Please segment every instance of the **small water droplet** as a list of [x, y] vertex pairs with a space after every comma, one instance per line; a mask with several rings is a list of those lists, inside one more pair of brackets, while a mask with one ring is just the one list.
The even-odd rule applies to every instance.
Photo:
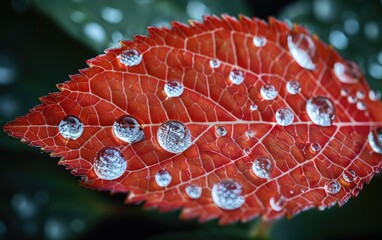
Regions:
[[162, 187], [166, 187], [171, 183], [172, 177], [168, 171], [164, 169], [161, 169], [161, 170], [157, 172], [155, 176], [155, 180], [158, 185], [158, 186]]
[[256, 104], [252, 104], [250, 107], [251, 112], [252, 111], [254, 111], [258, 110], [258, 106]]
[[267, 39], [265, 37], [261, 36], [256, 36], [253, 38], [253, 42], [256, 47], [262, 47], [266, 45], [267, 41]]
[[114, 135], [119, 139], [126, 142], [131, 143], [137, 142], [142, 140], [144, 137], [144, 133], [139, 123], [135, 118], [128, 116], [122, 116], [115, 121], [112, 128], [113, 130]]
[[265, 84], [267, 85], [263, 85], [260, 90], [260, 93], [263, 99], [268, 100], [272, 100], [276, 98], [278, 94], [278, 92], [275, 87], [276, 86], [269, 84]]
[[188, 185], [185, 189], [187, 195], [192, 199], [197, 199], [201, 197], [202, 192], [202, 188], [198, 186], [192, 185]]
[[331, 126], [333, 120], [334, 120], [335, 116], [335, 112], [334, 107], [332, 103], [328, 98], [319, 96], [308, 100], [306, 106], [306, 110], [309, 117], [312, 121], [313, 123], [318, 125], [321, 126]]
[[61, 120], [58, 126], [59, 132], [65, 139], [71, 140], [75, 140], [79, 138], [82, 134], [84, 130], [84, 126], [83, 124], [77, 117], [73, 116], [67, 116]]
[[287, 41], [289, 50], [294, 60], [302, 67], [309, 70], [314, 70], [316, 67], [314, 61], [314, 60], [316, 56], [316, 47], [314, 42], [311, 37], [303, 33], [295, 33], [293, 34], [288, 36]]
[[229, 78], [232, 83], [236, 85], [240, 85], [244, 80], [244, 75], [242, 71], [237, 69], [233, 69], [230, 73]]
[[183, 94], [184, 89], [184, 85], [179, 82], [180, 81], [173, 80], [168, 82], [164, 85], [164, 90], [166, 95], [171, 98], [172, 97], [178, 97]]
[[127, 166], [127, 163], [120, 151], [118, 149], [111, 147], [106, 147], [101, 150], [97, 155], [93, 163], [94, 170], [97, 176], [102, 179], [107, 180], [113, 180], [118, 178], [122, 176], [126, 170]]
[[339, 192], [341, 187], [338, 181], [334, 180], [328, 180], [330, 181], [326, 182], [324, 187], [326, 192], [329, 194], [337, 194]]
[[352, 182], [356, 179], [356, 175], [355, 171], [351, 170], [349, 171], [344, 171], [342, 175], [343, 179], [347, 182], [350, 183]]
[[341, 92], [341, 96], [348, 96], [349, 94], [349, 89], [345, 88], [342, 88], [340, 94]]
[[286, 88], [288, 93], [294, 95], [298, 94], [301, 90], [301, 87], [299, 82], [295, 80], [291, 80], [286, 83]]
[[359, 80], [362, 74], [357, 64], [351, 61], [347, 60], [343, 61], [345, 62], [337, 62], [334, 64], [334, 68], [333, 70], [335, 75], [337, 79], [343, 83], [348, 84], [353, 84], [359, 82]]
[[242, 186], [237, 182], [233, 180], [223, 180], [213, 185], [211, 193], [212, 199], [216, 206], [223, 209], [228, 210], [232, 210], [240, 208], [244, 203], [245, 199], [242, 195], [241, 197], [242, 191]]
[[362, 111], [366, 110], [366, 104], [364, 102], [360, 101], [358, 101], [356, 105], [358, 110]]
[[356, 93], [356, 97], [359, 99], [364, 99], [366, 95], [364, 91], [362, 90], [358, 90]]
[[211, 59], [209, 63], [211, 68], [215, 69], [220, 67], [221, 63], [218, 59]]
[[369, 144], [373, 150], [374, 151], [377, 153], [382, 154], [382, 128], [378, 128], [370, 132], [368, 136], [368, 140]]
[[273, 165], [270, 159], [266, 157], [260, 157], [255, 160], [254, 160], [252, 165], [252, 169], [254, 173], [257, 177], [265, 179], [269, 179], [270, 178], [273, 167]]
[[281, 211], [286, 205], [286, 198], [282, 195], [280, 194], [274, 197], [270, 198], [270, 200], [269, 202], [272, 209], [276, 211]]
[[246, 137], [248, 138], [252, 138], [256, 135], [255, 134], [252, 130], [247, 130], [245, 133]]
[[138, 65], [142, 60], [142, 56], [137, 50], [133, 49], [129, 49], [121, 53], [118, 57], [118, 58], [122, 64], [123, 64], [130, 67]]
[[352, 95], [349, 95], [347, 98], [348, 102], [351, 104], [352, 104], [356, 103], [358, 99], [356, 99], [358, 98]]
[[227, 132], [226, 128], [224, 126], [220, 126], [216, 128], [216, 135], [220, 137], [226, 136]]
[[378, 90], [370, 90], [369, 93], [369, 99], [373, 101], [377, 101], [381, 99], [381, 92]]
[[158, 128], [157, 135], [158, 142], [163, 149], [169, 152], [174, 153], [180, 153], [184, 151], [191, 146], [192, 142], [191, 141], [191, 136], [190, 132], [186, 126], [182, 123], [175, 121], [169, 121], [164, 123]]
[[321, 145], [318, 143], [312, 143], [310, 146], [311, 150], [315, 152], [317, 152], [321, 150]]
[[246, 147], [243, 151], [245, 155], [246, 153], [246, 155], [250, 154], [251, 151], [250, 148]]
[[294, 120], [294, 115], [293, 111], [289, 108], [281, 108], [276, 111], [275, 118], [278, 124], [282, 126], [287, 126], [292, 124]]

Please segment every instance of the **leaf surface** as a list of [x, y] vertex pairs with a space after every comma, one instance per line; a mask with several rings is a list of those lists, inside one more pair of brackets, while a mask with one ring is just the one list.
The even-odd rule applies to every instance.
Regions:
[[[88, 187], [115, 192], [127, 192], [127, 203], [145, 202], [146, 206], [168, 211], [182, 207], [182, 218], [199, 218], [200, 222], [219, 217], [221, 224], [247, 220], [260, 215], [266, 219], [276, 219], [285, 215], [290, 216], [313, 207], [325, 208], [337, 203], [342, 206], [351, 196], [356, 196], [364, 183], [368, 183], [381, 166], [381, 155], [375, 151], [381, 144], [378, 128], [382, 125], [381, 102], [372, 95], [368, 96], [370, 88], [358, 68], [350, 64], [352, 72], [345, 72], [346, 78], [333, 71], [336, 63], [348, 63], [327, 45], [298, 25], [291, 29], [286, 24], [270, 18], [269, 24], [261, 20], [242, 17], [238, 20], [225, 14], [221, 17], [207, 16], [202, 23], [192, 21], [190, 27], [174, 21], [171, 28], [148, 28], [149, 36], [135, 36], [134, 40], [121, 42], [122, 47], [106, 50], [104, 54], [87, 61], [89, 67], [70, 77], [70, 81], [57, 85], [60, 91], [41, 98], [42, 103], [25, 116], [18, 118], [4, 127], [5, 132], [31, 145], [41, 147], [53, 156], [62, 157], [59, 163], [66, 166], [75, 175], [83, 176], [82, 184]], [[168, 151], [161, 145], [158, 131], [168, 122], [182, 123], [190, 134], [190, 144], [182, 151]], [[121, 176], [110, 180], [96, 170], [98, 157], [106, 152], [104, 148], [119, 152], [126, 164]], [[124, 115], [136, 119], [144, 133], [143, 140], [131, 143], [120, 140], [113, 131], [113, 124]], [[77, 139], [65, 139], [59, 130], [60, 122], [68, 116], [76, 116], [83, 124], [83, 131]], [[317, 97], [330, 101], [323, 110], [333, 110], [333, 114], [321, 118], [326, 124], [314, 120], [315, 113], [308, 113], [307, 104]], [[168, 96], [164, 86], [175, 79], [184, 89], [179, 96]], [[131, 50], [138, 51], [133, 65], [126, 64], [121, 56]], [[292, 80], [297, 81], [302, 89], [292, 94], [287, 89], [287, 83]], [[293, 116], [292, 121], [284, 114], [284, 123], [277, 120], [280, 109], [289, 109]], [[187, 194], [189, 185], [201, 190], [201, 197]], [[272, 97], [263, 93], [265, 86], [273, 86], [277, 94]], [[167, 143], [180, 144], [187, 134], [173, 143], [171, 134], [165, 136]], [[290, 40], [298, 47], [293, 54]], [[373, 145], [368, 142], [368, 136], [375, 140]], [[179, 137], [183, 131], [173, 130]], [[211, 60], [220, 62], [217, 67]], [[118, 175], [121, 167], [112, 174]], [[311, 57], [295, 60], [306, 55]]]

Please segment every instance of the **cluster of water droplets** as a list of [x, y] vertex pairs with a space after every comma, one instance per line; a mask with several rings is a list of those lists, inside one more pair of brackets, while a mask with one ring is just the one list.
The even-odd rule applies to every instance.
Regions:
[[164, 85], [164, 91], [168, 98], [169, 97], [177, 97], [181, 96], [184, 91], [184, 85], [178, 81], [177, 80], [173, 80], [168, 82]]
[[144, 132], [139, 123], [136, 119], [130, 116], [122, 116], [115, 121], [112, 128], [114, 135], [119, 139], [126, 142], [131, 143], [137, 142], [143, 140], [144, 136]]
[[118, 58], [122, 64], [123, 64], [129, 67], [135, 66], [139, 64], [142, 60], [142, 56], [137, 50], [133, 49], [128, 49], [130, 50], [126, 50], [119, 55]]
[[213, 185], [211, 193], [212, 199], [216, 206], [226, 210], [232, 210], [240, 208], [244, 203], [245, 199], [242, 195], [241, 197], [242, 192], [242, 188], [241, 184], [233, 180], [223, 180]]
[[183, 123], [175, 121], [168, 121], [160, 125], [157, 132], [157, 137], [159, 145], [165, 150], [172, 153], [180, 153], [184, 151], [191, 146], [191, 135], [188, 129]]
[[93, 167], [95, 172], [99, 178], [106, 180], [113, 180], [118, 178], [122, 176], [124, 173], [127, 167], [127, 163], [122, 154], [118, 149], [110, 147], [105, 147], [107, 148], [102, 149], [97, 155], [93, 163]]
[[320, 97], [315, 97], [308, 100], [306, 104], [306, 111], [309, 117], [312, 121], [313, 123], [318, 125], [321, 126], [331, 126], [333, 119], [334, 121], [335, 115], [335, 111], [334, 106], [330, 100], [326, 97], [318, 96]]
[[73, 116], [67, 116], [61, 120], [58, 126], [59, 133], [66, 139], [71, 140], [75, 140], [79, 138], [82, 134], [84, 130], [84, 126], [83, 124], [77, 117]]
[[269, 179], [271, 176], [271, 174], [273, 167], [272, 161], [267, 157], [260, 157], [253, 161], [252, 165], [252, 169], [254, 173], [257, 177], [265, 179]]

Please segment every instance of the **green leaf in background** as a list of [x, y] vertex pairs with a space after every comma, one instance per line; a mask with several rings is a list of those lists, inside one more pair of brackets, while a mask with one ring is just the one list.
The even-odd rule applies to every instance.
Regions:
[[176, 1], [166, 0], [116, 0], [104, 1], [82, 0], [65, 1], [59, 0], [32, 0], [32, 3], [39, 9], [50, 17], [65, 29], [70, 35], [86, 44], [98, 52], [100, 52], [107, 48], [119, 46], [118, 41], [124, 39], [131, 39], [133, 35], [142, 34], [146, 34], [146, 28], [149, 26], [170, 26], [170, 21], [174, 20], [186, 23], [189, 19], [202, 20], [202, 16], [206, 14], [213, 14], [218, 15], [222, 13], [229, 13], [233, 15], [244, 14], [250, 14], [249, 10], [242, 1], [228, 1], [206, 0], [180, 0]]

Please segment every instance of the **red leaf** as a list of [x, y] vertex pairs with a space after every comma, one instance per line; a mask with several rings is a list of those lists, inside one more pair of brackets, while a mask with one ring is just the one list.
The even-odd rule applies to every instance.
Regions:
[[65, 165], [75, 175], [84, 176], [82, 183], [88, 187], [116, 192], [129, 192], [127, 203], [145, 201], [147, 207], [156, 207], [164, 211], [182, 208], [182, 218], [198, 217], [202, 221], [220, 217], [221, 224], [239, 220], [246, 221], [259, 215], [266, 219], [275, 219], [286, 215], [290, 216], [312, 207], [324, 208], [337, 203], [342, 206], [352, 195], [356, 196], [361, 188], [381, 168], [382, 118], [378, 92], [371, 91], [357, 65], [341, 58], [332, 48], [328, 47], [315, 36], [311, 37], [304, 28], [296, 26], [291, 30], [286, 24], [271, 18], [269, 24], [260, 20], [240, 17], [240, 21], [225, 15], [221, 19], [212, 16], [206, 17], [204, 23], [192, 22], [190, 27], [174, 21], [172, 29], [148, 28], [149, 36], [136, 36], [133, 41], [124, 41], [121, 48], [106, 50], [106, 54], [87, 61], [89, 67], [70, 77], [71, 81], [57, 85], [60, 91], [41, 98], [42, 103], [25, 116], [18, 118], [3, 128], [7, 133], [62, 158], [59, 164]]

